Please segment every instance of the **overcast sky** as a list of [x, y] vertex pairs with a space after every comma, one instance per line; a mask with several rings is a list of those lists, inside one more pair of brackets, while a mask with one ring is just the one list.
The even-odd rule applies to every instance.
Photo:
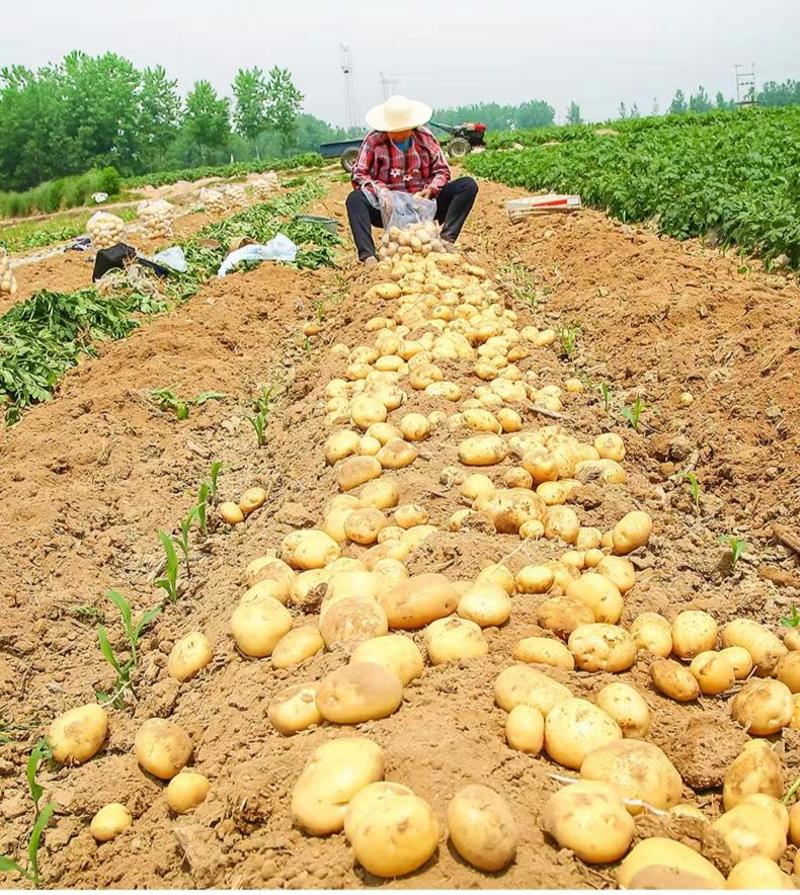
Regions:
[[0, 26], [0, 65], [18, 63], [33, 67], [55, 61], [74, 48], [93, 54], [111, 50], [126, 56], [139, 66], [163, 64], [185, 92], [196, 78], [207, 78], [225, 94], [238, 67], [281, 65], [290, 68], [305, 97], [305, 110], [329, 121], [345, 123], [344, 79], [340, 69], [340, 43], [351, 46], [357, 102], [362, 112], [383, 98], [379, 72], [398, 78], [397, 91], [441, 107], [476, 101], [518, 102], [541, 97], [555, 107], [560, 122], [571, 99], [579, 102], [584, 117], [595, 120], [614, 116], [620, 101], [637, 102], [643, 114], [650, 111], [656, 96], [663, 111], [678, 86], [688, 93], [702, 83], [712, 96], [720, 89], [728, 96], [735, 96], [734, 64], [755, 62], [758, 82], [800, 77], [800, 3], [796, 0], [497, 0], [493, 3], [467, 0], [198, 0], [82, 0], [33, 0], [35, 12], [25, 3], [5, 3]]

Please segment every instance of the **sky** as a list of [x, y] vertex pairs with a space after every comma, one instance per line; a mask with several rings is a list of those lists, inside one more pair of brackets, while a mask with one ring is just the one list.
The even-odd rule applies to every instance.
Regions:
[[555, 108], [559, 122], [574, 99], [588, 121], [615, 117], [620, 102], [637, 103], [642, 113], [650, 113], [656, 97], [663, 112], [678, 86], [688, 93], [702, 84], [712, 96], [719, 90], [735, 98], [735, 65], [755, 63], [757, 82], [800, 78], [800, 17], [797, 0], [498, 0], [492, 3], [473, 0], [223, 0], [84, 0], [72, 4], [59, 0], [35, 0], [35, 22], [26, 4], [7, 4], [0, 28], [0, 67], [12, 63], [35, 67], [57, 60], [74, 48], [93, 54], [114, 50], [140, 66], [162, 64], [185, 93], [196, 79], [206, 78], [227, 95], [238, 67], [288, 66], [305, 97], [304, 110], [333, 123], [346, 124], [345, 81], [340, 68], [340, 44], [349, 45], [353, 60], [353, 84], [360, 113], [384, 98], [380, 72], [395, 80], [393, 91], [442, 107], [486, 100], [515, 104], [530, 99], [544, 99]]

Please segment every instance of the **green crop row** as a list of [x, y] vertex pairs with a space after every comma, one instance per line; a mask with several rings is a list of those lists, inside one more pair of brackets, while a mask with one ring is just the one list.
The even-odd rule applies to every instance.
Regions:
[[51, 213], [59, 210], [85, 205], [94, 193], [103, 192], [111, 196], [119, 193], [121, 180], [117, 171], [112, 166], [98, 170], [91, 170], [81, 175], [69, 176], [46, 182], [24, 192], [0, 192], [0, 217], [22, 217], [39, 213]]
[[[585, 205], [602, 208], [623, 221], [656, 220], [661, 232], [681, 239], [713, 233], [721, 244], [738, 246], [742, 251], [769, 259], [786, 254], [792, 267], [800, 264], [800, 140], [800, 107], [770, 108], [625, 121], [615, 135], [597, 134], [597, 127], [575, 126], [551, 130], [550, 139], [533, 146], [533, 136], [515, 135], [531, 141], [530, 148], [511, 152], [490, 151], [466, 157], [465, 165], [473, 174], [534, 191], [543, 189], [580, 194]], [[563, 136], [554, 143], [554, 132]]]

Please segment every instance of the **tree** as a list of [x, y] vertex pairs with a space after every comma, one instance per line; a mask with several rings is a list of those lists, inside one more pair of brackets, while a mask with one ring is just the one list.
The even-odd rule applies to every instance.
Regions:
[[580, 112], [580, 106], [573, 101], [572, 101], [568, 109], [566, 116], [566, 120], [567, 124], [578, 125], [583, 123]]
[[177, 136], [181, 114], [181, 104], [177, 89], [177, 81], [168, 79], [165, 70], [160, 65], [153, 68], [146, 68], [143, 73], [139, 102], [140, 106], [138, 131], [141, 145], [140, 152], [141, 168], [151, 169], [162, 161], [168, 148]]
[[274, 128], [280, 135], [283, 151], [287, 152], [293, 141], [297, 116], [301, 109], [304, 96], [294, 85], [290, 71], [276, 66], [269, 71], [269, 80], [266, 85], [265, 91], [266, 101], [266, 119], [270, 127]]
[[555, 118], [555, 111], [552, 106], [545, 102], [540, 100], [531, 100], [521, 104], [512, 118], [518, 129], [529, 129], [553, 125]]
[[637, 119], [641, 117], [637, 102], [634, 102], [630, 109], [629, 117], [633, 119]]
[[702, 85], [700, 85], [697, 93], [690, 96], [689, 105], [689, 109], [694, 112], [702, 113], [710, 111], [713, 107], [707, 93]]
[[718, 109], [731, 110], [736, 108], [736, 102], [731, 99], [725, 99], [724, 95], [722, 91], [718, 91], [715, 98], [715, 107]]
[[618, 118], [623, 119], [627, 118], [627, 110], [624, 102], [621, 102], [619, 106], [618, 113]]
[[202, 158], [207, 158], [208, 150], [225, 147], [230, 135], [229, 112], [229, 102], [227, 98], [219, 98], [212, 85], [206, 80], [196, 81], [186, 100], [185, 126], [188, 134], [199, 147]]
[[682, 90], [678, 89], [670, 105], [669, 114], [682, 114], [686, 112], [688, 108], [685, 96]]
[[258, 158], [258, 147], [257, 138], [266, 128], [268, 124], [267, 109], [267, 86], [262, 69], [255, 67], [251, 69], [239, 69], [235, 77], [232, 87], [235, 99], [235, 104], [233, 116], [236, 132], [242, 136], [254, 142]]
[[789, 80], [779, 83], [772, 81], [765, 83], [756, 98], [759, 105], [768, 106], [782, 106], [796, 104], [800, 104], [800, 81]]

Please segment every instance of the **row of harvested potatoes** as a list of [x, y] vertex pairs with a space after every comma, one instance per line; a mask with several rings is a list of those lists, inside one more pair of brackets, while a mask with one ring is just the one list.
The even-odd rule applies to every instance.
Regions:
[[[513, 663], [494, 680], [494, 701], [506, 714], [508, 747], [535, 757], [542, 754], [577, 776], [549, 799], [541, 821], [546, 832], [588, 864], [619, 861], [618, 882], [626, 887], [650, 884], [660, 872], [722, 886], [726, 880], [709, 861], [680, 842], [649, 838], [632, 847], [637, 813], [667, 811], [704, 817], [697, 807], [682, 802], [682, 778], [661, 749], [646, 740], [651, 716], [644, 695], [624, 682], [608, 684], [590, 702], [544, 672], [625, 672], [643, 650], [651, 654], [652, 683], [661, 693], [683, 702], [739, 689], [732, 702], [734, 717], [755, 736], [766, 736], [797, 722], [794, 693], [800, 692], [800, 654], [789, 650], [763, 626], [740, 618], [719, 631], [712, 616], [689, 610], [671, 620], [648, 612], [622, 627], [625, 594], [635, 585], [635, 570], [627, 555], [647, 544], [653, 526], [646, 512], [632, 511], [606, 532], [583, 525], [571, 501], [586, 483], [625, 485], [624, 443], [612, 432], [584, 444], [560, 426], [526, 427], [524, 418], [531, 404], [557, 414], [582, 382], [569, 379], [562, 388], [518, 367], [533, 351], [552, 343], [555, 333], [517, 325], [483, 271], [453, 255], [404, 256], [378, 266], [390, 280], [369, 290], [368, 300], [395, 301], [392, 313], [367, 323], [375, 345], [333, 345], [345, 372], [326, 386], [326, 422], [334, 428], [323, 449], [341, 493], [330, 500], [318, 528], [289, 533], [278, 551], [254, 560], [247, 568], [248, 588], [231, 615], [231, 632], [241, 653], [281, 668], [296, 667], [326, 648], [339, 651], [348, 661], [319, 681], [298, 682], [272, 699], [267, 717], [287, 737], [316, 725], [352, 725], [389, 716], [401, 707], [404, 689], [433, 665], [479, 657], [490, 650], [483, 629], [506, 624], [516, 601], [536, 601], [537, 622], [548, 635], [522, 638], [512, 650]], [[442, 823], [428, 803], [400, 782], [384, 781], [384, 751], [368, 738], [343, 736], [319, 745], [291, 791], [294, 823], [314, 836], [344, 830], [358, 862], [377, 877], [411, 873], [431, 858], [442, 838]], [[416, 462], [421, 445], [438, 430], [460, 437], [455, 457], [441, 472], [441, 485], [463, 504], [445, 523], [454, 532], [479, 515], [490, 520], [497, 534], [550, 540], [561, 553], [551, 561], [523, 566], [515, 574], [502, 562], [487, 567], [473, 580], [451, 580], [440, 574], [409, 575], [405, 560], [437, 529], [420, 503], [401, 503], [400, 482], [391, 476]], [[781, 806], [782, 767], [766, 741], [754, 740], [727, 771], [723, 796], [725, 813], [712, 823], [727, 844], [733, 865], [727, 885], [742, 888], [767, 879], [774, 886], [791, 885], [776, 863], [788, 845], [800, 842], [800, 818]], [[484, 785], [458, 791], [447, 810], [448, 836], [464, 859], [481, 870], [497, 872], [514, 860], [519, 836], [514, 812], [502, 796]], [[166, 797], [172, 811], [189, 810], [207, 797], [209, 780], [189, 769], [193, 744], [177, 723], [152, 718], [141, 727], [133, 747], [141, 767], [168, 782]], [[88, 705], [55, 721], [49, 735], [59, 762], [86, 761], [102, 746], [109, 723], [103, 708]], [[167, 671], [182, 682], [211, 662], [212, 645], [196, 630], [174, 644]], [[102, 808], [91, 824], [96, 839], [110, 838], [132, 823], [123, 805]], [[449, 381], [438, 363], [468, 360], [479, 386]], [[242, 522], [267, 496], [261, 491], [227, 507], [230, 522]], [[452, 404], [452, 412], [408, 410], [402, 406], [415, 397]], [[513, 551], [500, 536], [498, 555]], [[311, 617], [298, 626], [293, 612]]]

